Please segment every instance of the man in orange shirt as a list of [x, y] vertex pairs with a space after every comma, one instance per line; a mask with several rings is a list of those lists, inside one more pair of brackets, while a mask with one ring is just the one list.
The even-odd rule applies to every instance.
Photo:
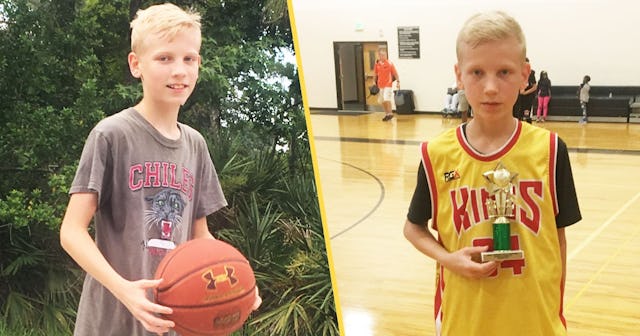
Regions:
[[393, 97], [392, 84], [395, 78], [398, 90], [399, 88], [399, 77], [395, 67], [392, 62], [389, 61], [387, 57], [387, 51], [381, 48], [378, 52], [379, 59], [375, 63], [374, 70], [376, 78], [376, 83], [380, 90], [378, 99], [385, 111], [385, 117], [381, 120], [386, 121], [393, 119], [393, 113], [391, 103]]

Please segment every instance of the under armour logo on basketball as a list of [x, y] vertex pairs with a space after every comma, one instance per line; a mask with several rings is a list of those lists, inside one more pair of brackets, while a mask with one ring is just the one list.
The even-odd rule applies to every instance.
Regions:
[[207, 283], [207, 290], [215, 290], [217, 284], [228, 281], [231, 286], [232, 286], [238, 282], [238, 279], [234, 275], [234, 268], [229, 266], [224, 266], [225, 272], [221, 274], [215, 275], [212, 269], [210, 269], [201, 276]]

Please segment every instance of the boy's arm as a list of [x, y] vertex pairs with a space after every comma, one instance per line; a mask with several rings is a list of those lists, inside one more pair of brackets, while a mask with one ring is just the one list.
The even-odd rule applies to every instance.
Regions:
[[396, 85], [399, 90], [400, 86], [399, 76], [394, 64], [393, 69], [393, 76], [395, 77]]
[[373, 74], [373, 76], [374, 84], [378, 85], [378, 75], [377, 60], [375, 65], [374, 63]]
[[530, 88], [528, 90], [524, 90], [522, 94], [527, 95], [531, 93], [536, 91], [538, 86], [537, 83], [533, 83], [535, 84]]
[[404, 235], [414, 246], [419, 251], [435, 260], [443, 266], [453, 272], [471, 278], [481, 278], [486, 277], [493, 273], [498, 267], [498, 263], [494, 261], [485, 263], [479, 263], [472, 260], [472, 257], [487, 250], [489, 246], [473, 247], [466, 247], [457, 251], [450, 253], [438, 242], [425, 225], [417, 225], [406, 219], [404, 230]]
[[208, 229], [206, 217], [207, 216], [196, 219], [194, 222], [192, 231], [193, 235], [193, 239], [200, 238], [215, 239]]
[[172, 314], [172, 309], [151, 302], [146, 295], [147, 289], [155, 287], [159, 284], [161, 280], [149, 280], [129, 281], [120, 276], [111, 266], [101, 253], [88, 231], [89, 225], [98, 205], [97, 193], [73, 193], [71, 197], [60, 230], [60, 238], [62, 247], [84, 270], [109, 290], [117, 299], [123, 303], [136, 319], [140, 321], [147, 330], [160, 334], [166, 332], [174, 326], [174, 322], [157, 317], [155, 313]]

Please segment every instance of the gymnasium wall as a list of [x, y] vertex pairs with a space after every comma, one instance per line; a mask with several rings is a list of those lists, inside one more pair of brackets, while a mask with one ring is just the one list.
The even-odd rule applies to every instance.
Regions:
[[[528, 56], [538, 78], [540, 70], [547, 70], [553, 85], [578, 85], [585, 74], [590, 74], [592, 86], [605, 85], [640, 85], [640, 1], [631, 0], [387, 0], [321, 0], [291, 0], [296, 26], [298, 49], [301, 58], [306, 90], [307, 104], [312, 108], [337, 108], [333, 42], [358, 41], [388, 41], [389, 57], [399, 71], [402, 89], [413, 89], [417, 111], [441, 111], [446, 87], [454, 81], [455, 41], [458, 32], [465, 20], [476, 12], [496, 9], [505, 11], [516, 18], [523, 28], [527, 41]], [[398, 26], [420, 26], [420, 59], [398, 59], [397, 30]]]

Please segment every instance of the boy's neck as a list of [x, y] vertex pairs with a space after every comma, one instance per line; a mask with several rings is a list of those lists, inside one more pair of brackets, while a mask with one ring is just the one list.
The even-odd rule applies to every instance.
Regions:
[[485, 154], [493, 153], [503, 147], [511, 137], [516, 130], [518, 121], [509, 115], [509, 118], [500, 121], [490, 120], [482, 120], [479, 118], [474, 118], [467, 124], [466, 131], [467, 140], [472, 147], [478, 151]]
[[143, 98], [134, 108], [136, 110], [157, 130], [165, 137], [174, 140], [178, 139], [180, 136], [180, 130], [177, 124], [177, 120], [179, 109], [179, 105], [178, 107], [156, 104]]

